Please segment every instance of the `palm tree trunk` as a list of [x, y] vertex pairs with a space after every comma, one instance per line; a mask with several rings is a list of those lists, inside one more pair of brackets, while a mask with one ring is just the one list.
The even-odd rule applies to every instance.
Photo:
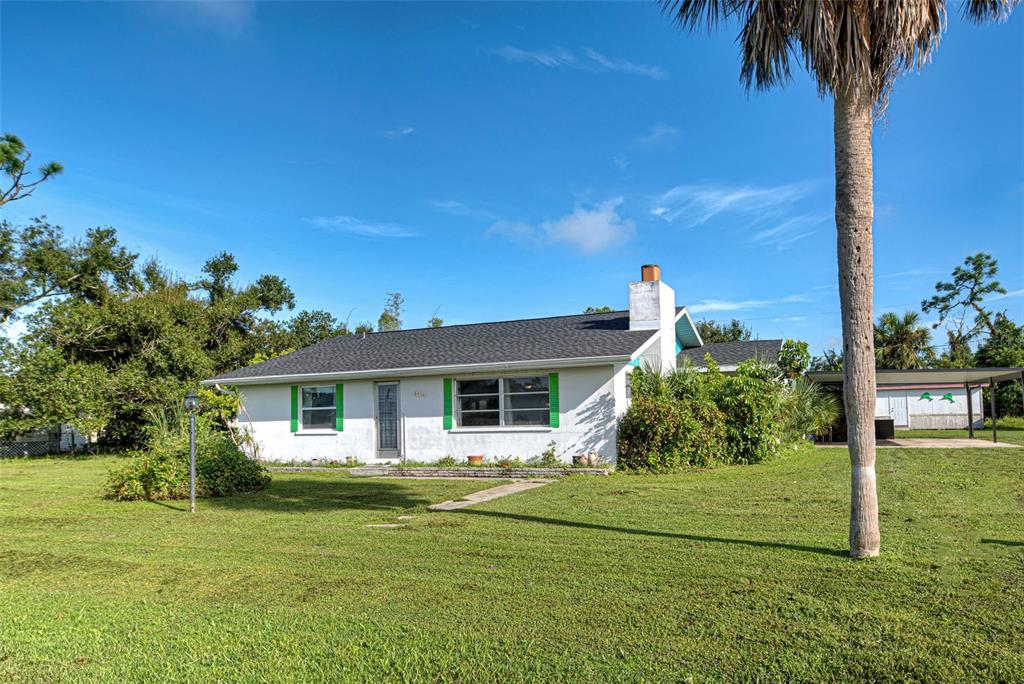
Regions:
[[848, 426], [848, 443], [852, 469], [851, 513], [849, 538], [850, 555], [856, 558], [878, 556], [880, 543], [876, 488], [874, 419], [876, 388], [872, 306], [873, 284], [872, 222], [873, 216], [872, 181], [872, 158], [873, 98], [866, 88], [849, 88], [836, 92], [834, 104], [834, 141], [835, 147], [837, 244], [844, 358], [844, 402]]

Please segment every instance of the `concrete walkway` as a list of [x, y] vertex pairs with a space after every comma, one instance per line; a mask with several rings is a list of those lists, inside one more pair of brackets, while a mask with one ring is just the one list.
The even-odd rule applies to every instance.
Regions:
[[451, 511], [456, 510], [502, 497], [519, 492], [543, 486], [554, 481], [549, 479], [533, 479], [518, 481], [472, 493], [458, 500], [451, 500], [428, 506], [429, 511]]
[[[1002, 442], [994, 442], [990, 439], [978, 438], [973, 439], [963, 438], [906, 438], [884, 439], [877, 441], [877, 447], [928, 448], [957, 449], [986, 448], [1020, 448], [1020, 445]], [[834, 443], [830, 444], [820, 444], [817, 446], [843, 448], [847, 447], [846, 443]]]

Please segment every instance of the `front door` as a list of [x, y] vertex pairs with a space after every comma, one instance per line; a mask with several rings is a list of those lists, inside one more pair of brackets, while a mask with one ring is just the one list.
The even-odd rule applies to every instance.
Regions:
[[399, 406], [399, 383], [377, 383], [376, 388], [377, 454], [379, 459], [388, 459], [397, 458], [399, 454], [400, 437]]

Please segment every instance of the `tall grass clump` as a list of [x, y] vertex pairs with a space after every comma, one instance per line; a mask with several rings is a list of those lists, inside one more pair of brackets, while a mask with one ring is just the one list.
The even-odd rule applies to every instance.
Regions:
[[[105, 497], [117, 500], [166, 500], [187, 498], [189, 494], [188, 462], [189, 458], [188, 415], [181, 407], [175, 407], [165, 411], [153, 412], [149, 417], [146, 429], [146, 449], [136, 453], [128, 464], [111, 471], [104, 489]], [[242, 452], [227, 432], [216, 427], [212, 416], [201, 413], [196, 416], [196, 454], [197, 496], [208, 497], [230, 496], [239, 493], [262, 489], [270, 483], [270, 477], [265, 468]]]

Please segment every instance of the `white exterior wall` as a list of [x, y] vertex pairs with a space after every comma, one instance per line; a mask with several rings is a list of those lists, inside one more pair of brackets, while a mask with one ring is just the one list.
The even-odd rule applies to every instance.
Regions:
[[[966, 391], [962, 386], [958, 388], [937, 388], [903, 389], [894, 390], [879, 388], [876, 397], [876, 417], [889, 417], [891, 413], [891, 401], [906, 401], [909, 424], [901, 425], [897, 422], [897, 427], [908, 427], [912, 429], [966, 429], [968, 422], [967, 400]], [[973, 388], [972, 393], [972, 410], [975, 428], [984, 427], [984, 409], [981, 388]], [[928, 392], [932, 398], [931, 402], [920, 397], [924, 392]], [[952, 394], [953, 402], [941, 398], [947, 394]]]
[[[625, 366], [604, 366], [550, 369], [559, 373], [559, 427], [459, 428], [443, 430], [443, 377], [495, 377], [495, 373], [442, 376], [419, 376], [379, 379], [400, 382], [399, 401], [401, 451], [408, 460], [433, 461], [450, 454], [460, 460], [471, 454], [482, 454], [489, 458], [512, 455], [525, 460], [542, 452], [553, 439], [563, 461], [570, 462], [576, 455], [593, 450], [612, 463], [616, 454], [617, 418], [625, 409]], [[242, 385], [243, 400], [252, 423], [255, 439], [262, 445], [261, 458], [281, 462], [321, 459], [342, 461], [351, 456], [362, 462], [377, 462], [374, 380], [348, 380], [344, 382], [344, 431], [290, 432], [290, 384]], [[539, 375], [539, 370], [502, 372], [502, 376]], [[316, 382], [307, 384], [324, 385], [334, 382]]]

